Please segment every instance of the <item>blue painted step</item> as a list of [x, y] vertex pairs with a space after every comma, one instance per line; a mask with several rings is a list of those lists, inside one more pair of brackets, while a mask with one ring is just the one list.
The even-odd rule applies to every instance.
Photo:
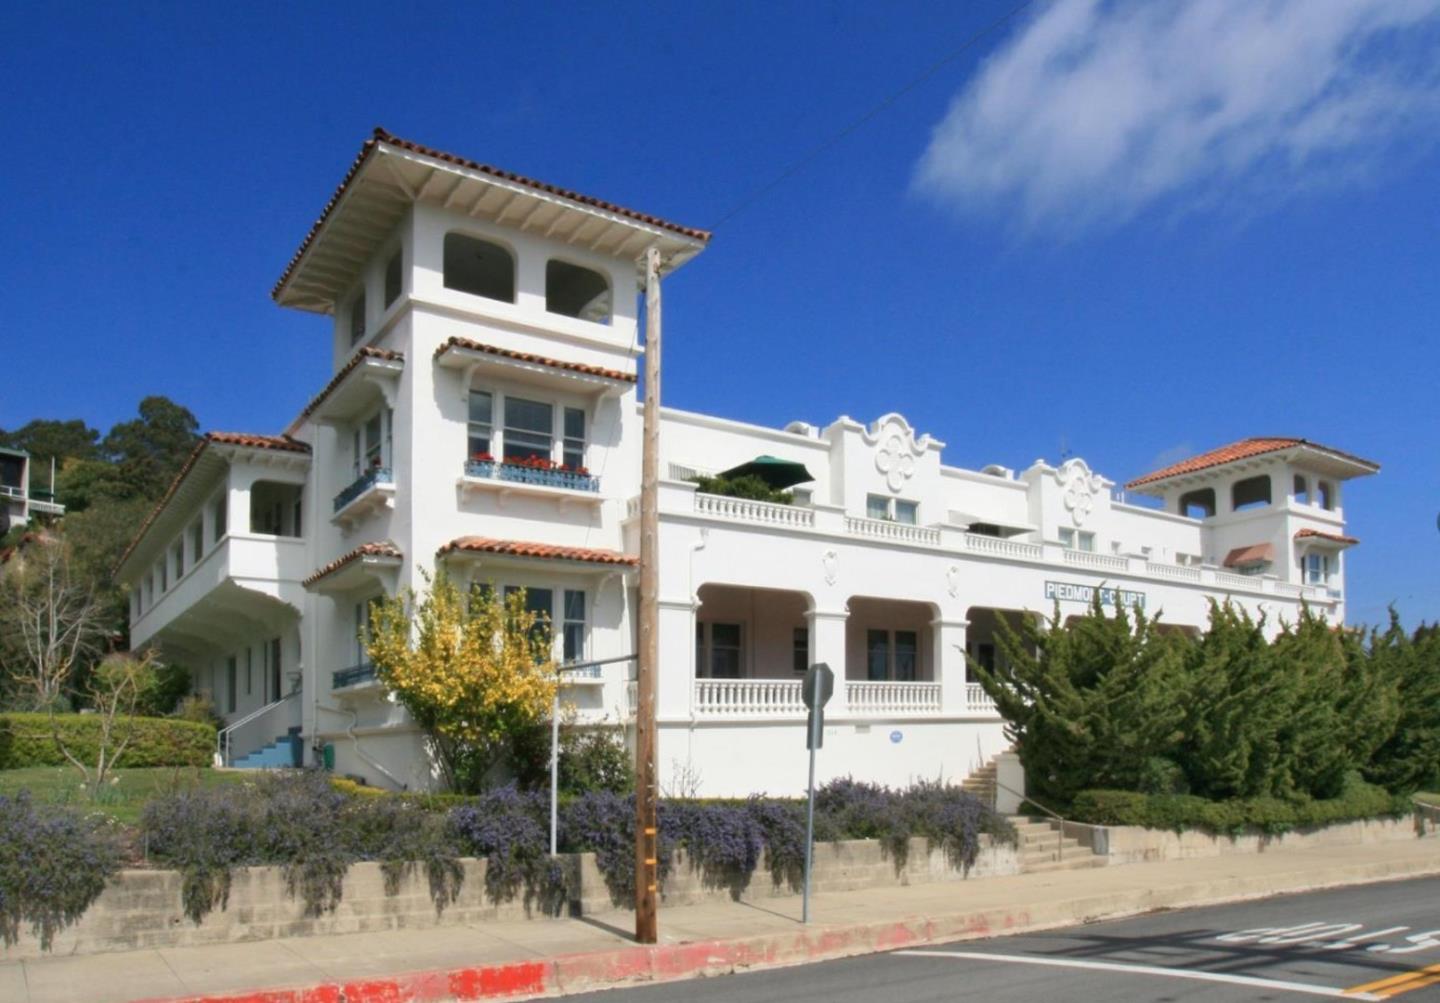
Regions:
[[296, 760], [299, 749], [298, 734], [292, 733], [279, 737], [270, 744], [247, 754], [232, 761], [231, 766], [238, 769], [270, 769], [291, 768], [297, 765]]

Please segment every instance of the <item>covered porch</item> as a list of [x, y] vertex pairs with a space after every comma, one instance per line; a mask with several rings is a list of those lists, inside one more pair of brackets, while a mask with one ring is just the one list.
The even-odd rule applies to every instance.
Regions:
[[853, 595], [839, 611], [818, 610], [807, 593], [712, 583], [701, 586], [690, 619], [694, 646], [688, 712], [699, 719], [800, 718], [806, 713], [799, 689], [806, 669], [814, 662], [826, 662], [837, 675], [837, 691], [827, 707], [827, 715], [857, 719], [885, 719], [921, 716], [994, 716], [993, 704], [966, 679], [964, 622], [946, 621], [932, 603]]

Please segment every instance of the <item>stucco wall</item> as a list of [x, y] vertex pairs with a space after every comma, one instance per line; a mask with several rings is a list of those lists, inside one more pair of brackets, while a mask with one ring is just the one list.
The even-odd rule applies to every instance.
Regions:
[[1357, 845], [1436, 837], [1437, 818], [1432, 814], [1396, 819], [1365, 820], [1312, 829], [1303, 829], [1272, 836], [1257, 832], [1228, 836], [1195, 831], [1177, 832], [1128, 826], [1117, 826], [1096, 830], [1097, 840], [1103, 845], [1096, 851], [1106, 855], [1110, 864], [1120, 864], [1244, 854], [1322, 846]]

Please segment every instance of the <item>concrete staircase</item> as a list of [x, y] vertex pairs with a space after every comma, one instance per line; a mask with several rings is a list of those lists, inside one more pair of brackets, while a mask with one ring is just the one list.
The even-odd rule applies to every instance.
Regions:
[[996, 782], [997, 766], [993, 758], [971, 773], [962, 780], [960, 786], [963, 791], [976, 797], [987, 805], [994, 807], [997, 790]]
[[1072, 836], [1061, 835], [1060, 824], [1052, 819], [1010, 815], [1009, 820], [1015, 827], [1019, 836], [1018, 850], [1022, 874], [1077, 869], [1104, 866], [1107, 858], [1098, 856]]
[[295, 728], [285, 735], [278, 736], [275, 741], [234, 760], [230, 763], [232, 769], [287, 769], [296, 766], [296, 744], [300, 729]]

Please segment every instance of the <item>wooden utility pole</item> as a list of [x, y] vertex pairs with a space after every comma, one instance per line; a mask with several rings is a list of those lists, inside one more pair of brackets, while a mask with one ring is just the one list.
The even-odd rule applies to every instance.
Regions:
[[635, 850], [636, 940], [644, 945], [658, 942], [658, 835], [656, 753], [656, 690], [659, 656], [658, 619], [659, 578], [658, 573], [658, 509], [661, 330], [660, 251], [652, 245], [645, 253], [645, 301], [646, 305], [642, 475], [640, 525], [640, 579], [639, 638], [636, 725], [636, 846]]

